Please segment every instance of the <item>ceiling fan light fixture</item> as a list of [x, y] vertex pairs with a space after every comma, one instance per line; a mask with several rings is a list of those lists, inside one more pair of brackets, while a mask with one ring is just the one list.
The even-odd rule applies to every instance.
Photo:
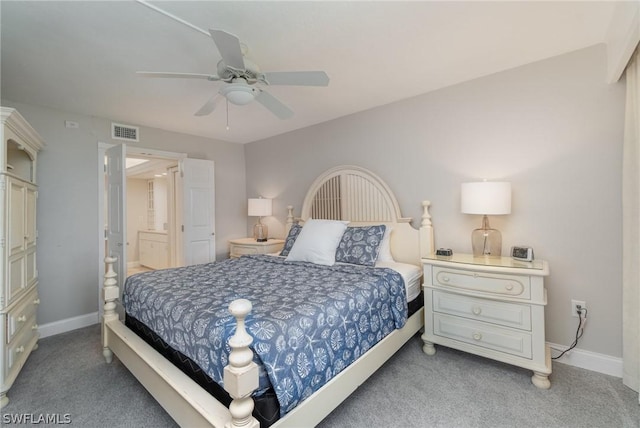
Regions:
[[245, 105], [253, 101], [258, 93], [258, 90], [248, 85], [244, 79], [239, 79], [230, 84], [224, 87], [219, 92], [226, 97], [229, 102], [236, 105]]

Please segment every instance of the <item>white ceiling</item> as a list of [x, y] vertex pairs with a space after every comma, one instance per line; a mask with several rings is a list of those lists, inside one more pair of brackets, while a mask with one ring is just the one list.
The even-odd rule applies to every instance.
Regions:
[[266, 71], [324, 70], [331, 77], [329, 87], [270, 86], [267, 90], [296, 112], [292, 119], [279, 120], [257, 102], [244, 106], [229, 105], [230, 130], [226, 130], [224, 102], [209, 116], [195, 118], [194, 114], [217, 90], [221, 83], [187, 79], [152, 79], [136, 76], [135, 71], [167, 71], [215, 74], [220, 57], [212, 39], [137, 2], [54, 2], [2, 2], [0, 6], [1, 22], [1, 94], [4, 99], [112, 119], [120, 123], [146, 126], [241, 143], [254, 141], [432, 91], [436, 89], [603, 42], [616, 2], [571, 1], [567, 2], [459, 2], [240, 2], [152, 2], [156, 5], [202, 29], [217, 28], [236, 34], [249, 48], [248, 57]]

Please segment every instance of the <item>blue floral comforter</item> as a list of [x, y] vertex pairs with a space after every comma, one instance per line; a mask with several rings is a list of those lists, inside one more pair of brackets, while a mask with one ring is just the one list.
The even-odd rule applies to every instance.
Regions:
[[223, 385], [223, 370], [228, 361], [230, 349], [227, 342], [235, 330], [235, 320], [228, 312], [228, 304], [239, 297], [252, 301], [253, 309], [246, 321], [247, 329], [253, 337], [254, 360], [260, 367], [260, 392], [272, 385], [280, 403], [281, 415], [285, 414], [327, 382], [394, 329], [403, 327], [407, 319], [406, 293], [402, 277], [394, 270], [348, 265], [321, 266], [303, 262], [285, 262], [282, 258], [256, 255], [207, 264], [142, 273], [128, 278], [125, 286], [124, 301], [126, 312], [146, 325], [171, 346], [191, 358], [217, 383]]

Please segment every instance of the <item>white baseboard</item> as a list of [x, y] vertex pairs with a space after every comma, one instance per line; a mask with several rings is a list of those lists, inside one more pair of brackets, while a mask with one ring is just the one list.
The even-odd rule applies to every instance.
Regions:
[[[590, 351], [574, 348], [558, 359], [554, 361], [597, 372], [617, 377], [622, 378], [623, 374], [623, 362], [622, 358], [615, 357]], [[552, 357], [558, 355], [568, 347], [552, 343], [546, 343], [556, 352], [552, 352]]]
[[41, 338], [47, 337], [63, 333], [96, 324], [99, 322], [99, 317], [98, 312], [91, 313], [45, 324], [39, 326], [38, 329]]

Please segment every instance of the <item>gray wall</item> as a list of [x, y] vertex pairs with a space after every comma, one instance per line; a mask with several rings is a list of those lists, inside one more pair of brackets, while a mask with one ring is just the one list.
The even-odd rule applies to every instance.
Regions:
[[[3, 106], [16, 108], [42, 136], [48, 146], [39, 154], [37, 225], [39, 234], [37, 251], [41, 302], [38, 314], [39, 325], [98, 311], [98, 247], [100, 243], [98, 237], [98, 142], [117, 143], [110, 139], [110, 120], [2, 100]], [[216, 250], [218, 259], [228, 256], [228, 239], [246, 236], [246, 192], [244, 150], [241, 145], [150, 128], [140, 127], [140, 141], [136, 146], [188, 154], [192, 158], [207, 159], [215, 161], [216, 221]], [[79, 122], [79, 129], [65, 129], [65, 120]]]
[[[511, 181], [513, 191], [512, 215], [490, 218], [492, 225], [503, 232], [503, 252], [513, 245], [531, 245], [537, 258], [549, 260], [551, 274], [546, 283], [548, 298], [546, 317], [547, 342], [570, 345], [577, 326], [570, 313], [570, 299], [585, 300], [589, 311], [589, 320], [579, 348], [618, 357], [622, 354], [621, 329], [621, 173], [624, 107], [624, 83], [605, 85], [606, 54], [604, 46], [600, 45], [485, 77], [420, 96], [261, 141], [245, 145], [248, 197], [262, 196], [274, 198], [274, 217], [269, 219], [271, 235], [281, 235], [286, 204], [294, 204], [298, 214], [307, 188], [318, 175], [330, 167], [343, 164], [361, 165], [380, 175], [397, 195], [404, 215], [413, 217], [415, 226], [419, 225], [421, 200], [430, 199], [437, 247], [449, 247], [458, 252], [471, 252], [470, 237], [472, 229], [480, 226], [481, 217], [460, 214], [460, 183], [484, 178]], [[247, 221], [247, 232], [255, 220]]]

